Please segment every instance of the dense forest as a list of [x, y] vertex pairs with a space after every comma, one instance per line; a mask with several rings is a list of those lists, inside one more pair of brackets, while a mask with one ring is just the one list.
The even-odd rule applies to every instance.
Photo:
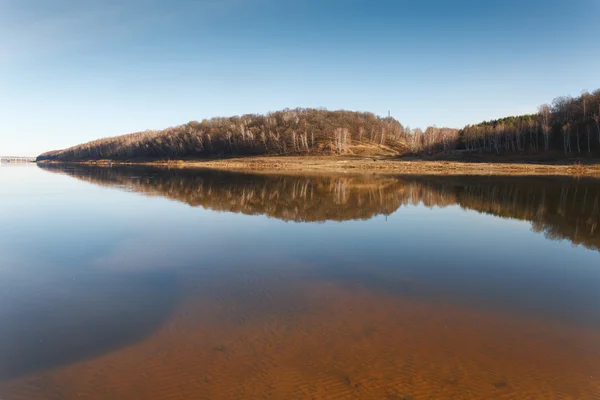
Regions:
[[37, 160], [154, 160], [212, 158], [235, 156], [268, 155], [351, 154], [371, 154], [375, 153], [398, 156], [409, 154], [432, 155], [462, 150], [467, 153], [522, 154], [545, 156], [564, 153], [565, 157], [600, 153], [600, 89], [593, 92], [584, 92], [578, 97], [556, 97], [551, 104], [540, 105], [536, 114], [514, 116], [467, 126], [460, 130], [431, 126], [424, 130], [408, 128], [392, 117], [382, 118], [371, 113], [299, 108], [292, 110], [288, 109], [263, 115], [255, 114], [195, 121], [162, 130], [141, 132], [106, 138], [78, 145], [62, 150], [50, 151], [39, 156]]
[[387, 175], [367, 177], [360, 175], [309, 176], [244, 174], [223, 171], [129, 167], [90, 167], [83, 165], [39, 164], [44, 170], [66, 174], [92, 183], [130, 190], [152, 196], [161, 196], [188, 204], [214, 210], [250, 214], [260, 214], [288, 221], [315, 222], [334, 220], [369, 219], [379, 214], [388, 215], [406, 205], [422, 204], [428, 207], [442, 207], [457, 205], [463, 208], [502, 217], [530, 221], [532, 229], [554, 240], [569, 240], [595, 250], [600, 250], [600, 188], [595, 180], [581, 180], [535, 177], [507, 177], [490, 180], [486, 177], [445, 177], [393, 176]]
[[538, 107], [538, 113], [534, 114], [510, 117], [467, 126], [460, 131], [459, 145], [466, 150], [499, 154], [506, 153], [544, 153], [561, 151], [566, 155], [582, 155], [600, 151], [600, 89], [592, 93], [584, 92], [578, 97], [563, 96], [555, 98], [551, 104], [544, 104]]

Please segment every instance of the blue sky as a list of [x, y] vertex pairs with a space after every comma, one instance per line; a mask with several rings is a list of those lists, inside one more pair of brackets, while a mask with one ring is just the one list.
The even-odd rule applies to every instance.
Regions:
[[395, 0], [144, 0], [0, 0], [0, 154], [32, 155], [98, 138], [147, 129], [156, 129], [210, 117], [269, 111], [300, 106], [370, 111], [383, 115], [389, 110], [401, 122], [412, 127], [441, 126], [459, 127], [486, 119], [535, 111], [538, 105], [560, 95], [577, 95], [584, 89], [600, 89], [600, 52], [596, 51], [600, 35], [599, 0]]

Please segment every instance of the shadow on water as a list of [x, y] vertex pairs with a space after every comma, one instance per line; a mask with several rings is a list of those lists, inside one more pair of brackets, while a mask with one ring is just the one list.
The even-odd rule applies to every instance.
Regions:
[[596, 250], [600, 250], [600, 181], [593, 179], [578, 179], [563, 177], [396, 176], [388, 175], [322, 175], [306, 176], [238, 173], [197, 169], [172, 169], [141, 167], [94, 167], [79, 165], [39, 164], [40, 168], [52, 172], [62, 173], [99, 185], [111, 186], [152, 196], [159, 196], [212, 210], [267, 216], [288, 221], [307, 222], [342, 221], [373, 218], [378, 215], [389, 215], [404, 205], [421, 204], [427, 207], [443, 207], [457, 205], [466, 210], [473, 210], [498, 217], [530, 221], [533, 230], [553, 240], [564, 240]]
[[43, 288], [33, 293], [22, 293], [15, 299], [11, 299], [10, 307], [0, 307], [0, 381], [14, 378], [39, 371], [66, 365], [117, 350], [149, 336], [167, 320], [177, 301], [177, 283], [173, 274], [162, 272], [153, 272], [144, 274], [115, 274], [87, 276], [78, 276], [77, 280], [62, 283], [49, 289]]

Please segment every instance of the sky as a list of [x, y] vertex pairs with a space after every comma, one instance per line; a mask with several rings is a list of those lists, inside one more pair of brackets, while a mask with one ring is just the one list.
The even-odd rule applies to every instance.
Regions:
[[582, 90], [600, 89], [600, 53], [598, 49], [600, 0], [135, 0], [0, 0], [0, 155], [33, 155], [99, 138], [149, 129], [160, 129], [210, 117], [269, 112], [285, 108], [312, 107], [366, 111], [392, 116], [412, 128], [433, 125], [455, 127], [509, 115], [535, 112], [538, 106], [562, 95], [579, 95]]

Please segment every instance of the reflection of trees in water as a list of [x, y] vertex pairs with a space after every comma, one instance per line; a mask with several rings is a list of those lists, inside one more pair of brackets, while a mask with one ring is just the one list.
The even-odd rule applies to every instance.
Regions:
[[389, 214], [397, 209], [402, 200], [402, 182], [392, 176], [375, 179], [363, 176], [306, 176], [245, 174], [202, 170], [172, 170], [153, 168], [109, 168], [76, 166], [60, 167], [56, 165], [42, 165], [44, 169], [66, 173], [79, 179], [98, 184], [118, 187], [152, 196], [160, 196], [213, 210], [235, 212], [253, 215], [262, 214], [285, 220], [307, 222], [333, 220], [368, 219], [378, 214]]
[[581, 187], [580, 185], [566, 186], [561, 187], [558, 203], [556, 207], [558, 211], [554, 214], [546, 213], [543, 218], [536, 220], [533, 228], [538, 231], [543, 231], [549, 237], [553, 239], [562, 239], [565, 235], [565, 231], [569, 233], [568, 238], [575, 244], [585, 244], [589, 237], [596, 237], [594, 248], [600, 248], [600, 242], [597, 237], [598, 235], [598, 222], [600, 218], [599, 207], [600, 189], [596, 186], [589, 186]]
[[594, 249], [600, 249], [600, 233], [598, 227], [600, 216], [600, 184], [594, 180], [577, 180], [566, 178], [515, 177], [511, 178], [503, 177], [490, 178], [472, 177], [437, 177], [433, 178], [416, 178], [431, 193], [423, 203], [427, 206], [457, 204], [464, 208], [504, 218], [512, 218], [531, 222], [533, 231], [544, 233], [547, 238], [555, 240], [567, 239], [576, 244], [581, 244]]
[[531, 221], [533, 230], [537, 232], [543, 232], [549, 239], [569, 239], [575, 244], [586, 244], [598, 249], [600, 242], [598, 232], [598, 206], [600, 189], [596, 183], [563, 181], [552, 185], [518, 185], [512, 184], [494, 185], [487, 188], [487, 193], [477, 193], [481, 188], [471, 188], [472, 194], [466, 196], [460, 200], [461, 206], [475, 209], [497, 215]]
[[364, 179], [341, 177], [320, 177], [316, 178], [281, 176], [268, 176], [264, 177], [250, 175], [232, 180], [226, 176], [200, 176], [183, 178], [182, 182], [188, 186], [178, 191], [172, 191], [169, 182], [163, 182], [155, 188], [159, 194], [169, 193], [167, 197], [183, 201], [194, 206], [200, 206], [214, 210], [238, 212], [246, 214], [263, 214], [286, 220], [303, 221], [312, 221], [362, 219], [370, 218], [377, 214], [396, 209], [395, 204], [397, 204], [395, 186], [396, 182], [393, 178], [380, 183], [380, 187]]
[[600, 249], [600, 235], [598, 227], [600, 216], [600, 186], [596, 180], [576, 180], [569, 178], [527, 177], [452, 177], [315, 175], [311, 176], [242, 174], [222, 171], [125, 167], [112, 168], [77, 166], [41, 165], [45, 169], [65, 173], [93, 183], [120, 187], [137, 192], [164, 197], [213, 210], [265, 215], [285, 220], [310, 222], [332, 220], [368, 219], [380, 214], [390, 214], [402, 206], [422, 204], [427, 207], [458, 205], [463, 208], [501, 217], [530, 221], [534, 231], [543, 233], [550, 239], [564, 239], [596, 249]]

